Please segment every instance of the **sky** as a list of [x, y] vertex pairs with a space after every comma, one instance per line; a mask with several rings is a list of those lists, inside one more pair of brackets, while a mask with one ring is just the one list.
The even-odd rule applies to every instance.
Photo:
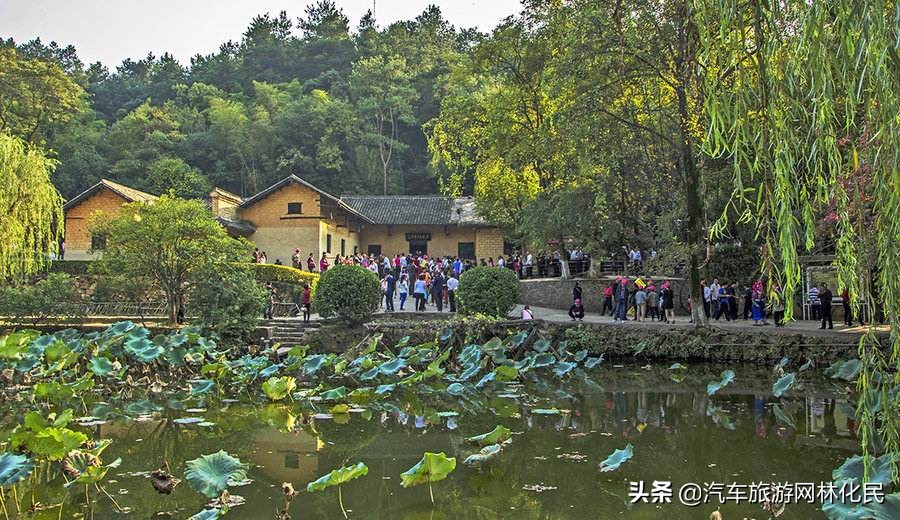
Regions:
[[[192, 55], [214, 53], [221, 43], [231, 40], [238, 41], [254, 16], [268, 12], [275, 14], [284, 9], [295, 22], [312, 0], [0, 0], [0, 36], [4, 39], [11, 37], [20, 43], [39, 37], [46, 43], [54, 40], [61, 45], [74, 45], [82, 61], [87, 64], [100, 61], [112, 69], [126, 57], [139, 59], [151, 52], [158, 56], [168, 51], [184, 64], [188, 64]], [[413, 19], [430, 4], [438, 5], [446, 19], [458, 27], [475, 27], [488, 32], [501, 20], [520, 11], [520, 0], [374, 0], [377, 23], [382, 27], [398, 20]], [[373, 5], [373, 0], [335, 0], [350, 19], [351, 28], [355, 28], [359, 20]]]

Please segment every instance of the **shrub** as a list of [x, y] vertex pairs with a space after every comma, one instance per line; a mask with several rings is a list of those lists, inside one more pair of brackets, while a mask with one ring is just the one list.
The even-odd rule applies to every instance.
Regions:
[[456, 296], [458, 300], [460, 310], [465, 314], [483, 314], [500, 318], [505, 318], [521, 298], [521, 286], [516, 274], [510, 269], [490, 267], [477, 267], [466, 271], [462, 274]]
[[328, 317], [335, 316], [342, 321], [354, 324], [362, 323], [372, 315], [378, 308], [381, 296], [381, 288], [377, 276], [370, 271], [360, 266], [346, 265], [340, 265], [328, 270], [320, 276], [317, 290], [314, 299], [314, 309], [321, 317]]
[[245, 265], [234, 264], [220, 265], [215, 268], [196, 273], [189, 297], [190, 314], [196, 316], [197, 322], [205, 333], [215, 334], [225, 342], [235, 344], [249, 339], [262, 315], [266, 299], [266, 291]]
[[71, 277], [66, 274], [58, 273], [51, 273], [50, 275], [34, 284], [20, 287], [8, 287], [0, 288], [0, 316], [6, 317], [15, 324], [30, 323], [34, 326], [50, 318], [66, 320], [83, 318], [84, 312], [79, 302], [78, 293]]

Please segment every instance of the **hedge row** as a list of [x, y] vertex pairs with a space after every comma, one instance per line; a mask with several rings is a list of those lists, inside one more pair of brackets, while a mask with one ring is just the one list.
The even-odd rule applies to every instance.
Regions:
[[88, 274], [92, 260], [57, 260], [51, 262], [49, 272], [54, 273], [63, 273], [75, 276]]
[[319, 274], [304, 271], [288, 266], [272, 264], [249, 264], [254, 275], [259, 282], [264, 283], [284, 283], [302, 285], [308, 282], [313, 289], [318, 283]]

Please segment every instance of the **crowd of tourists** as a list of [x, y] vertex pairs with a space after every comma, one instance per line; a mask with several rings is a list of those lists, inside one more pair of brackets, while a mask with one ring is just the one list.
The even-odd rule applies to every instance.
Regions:
[[[463, 260], [465, 267], [481, 266], [486, 267], [499, 267], [511, 269], [522, 279], [537, 277], [557, 277], [561, 275], [561, 254], [565, 256], [572, 272], [586, 272], [590, 265], [590, 256], [577, 249], [562, 254], [558, 251], [533, 253], [529, 252], [514, 252], [508, 255], [483, 258], [479, 260]], [[300, 248], [296, 248], [291, 257], [291, 264], [294, 268], [316, 273], [324, 272], [334, 265], [360, 265], [367, 268], [374, 264], [380, 277], [385, 275], [384, 269], [396, 271], [395, 276], [399, 276], [399, 270], [410, 264], [430, 266], [435, 260], [453, 262], [459, 259], [458, 257], [429, 258], [427, 254], [420, 253], [414, 254], [398, 253], [393, 256], [357, 253], [350, 255], [335, 254], [331, 258], [324, 251], [318, 259], [311, 253], [304, 259]], [[270, 263], [266, 252], [256, 248], [252, 255], [251, 262], [262, 264]], [[273, 264], [283, 265], [280, 259], [276, 258]]]
[[[751, 284], [722, 283], [716, 278], [709, 284], [705, 279], [701, 281], [703, 299], [703, 311], [712, 320], [738, 321], [739, 317], [746, 321], [752, 320], [753, 325], [768, 325], [770, 319], [777, 328], [784, 325], [785, 303], [782, 289], [776, 286], [772, 293], [766, 293], [762, 280], [758, 280]], [[657, 286], [653, 280], [623, 276], [617, 276], [602, 292], [603, 306], [600, 314], [612, 317], [614, 322], [637, 321], [657, 321], [675, 324], [675, 295], [670, 283], [666, 281]], [[820, 287], [812, 287], [809, 292], [810, 319], [821, 322], [820, 329], [833, 329], [832, 308], [835, 298], [827, 284], [823, 283]], [[573, 301], [568, 313], [572, 321], [583, 320], [585, 315], [583, 289], [576, 281], [572, 293]], [[840, 299], [843, 307], [845, 325], [851, 326], [853, 320], [849, 293], [845, 288]], [[687, 306], [688, 313], [692, 315], [692, 301], [688, 297]]]

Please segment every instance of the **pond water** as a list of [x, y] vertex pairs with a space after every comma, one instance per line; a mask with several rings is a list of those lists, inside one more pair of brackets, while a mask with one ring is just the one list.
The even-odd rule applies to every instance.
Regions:
[[[337, 489], [306, 494], [305, 484], [333, 469], [362, 461], [370, 468], [367, 476], [342, 485], [342, 500], [352, 519], [567, 519], [634, 518], [705, 519], [716, 506], [706, 504], [693, 508], [678, 504], [628, 503], [630, 481], [671, 481], [676, 491], [684, 483], [822, 482], [830, 480], [831, 471], [858, 449], [853, 411], [845, 399], [847, 389], [811, 372], [803, 372], [803, 385], [779, 400], [771, 396], [772, 370], [733, 366], [736, 381], [708, 398], [705, 384], [718, 378], [723, 366], [692, 365], [685, 370], [682, 382], [665, 366], [614, 365], [606, 362], [585, 378], [563, 382], [553, 378], [473, 394], [461, 400], [439, 391], [429, 395], [395, 395], [390, 406], [378, 405], [335, 418], [314, 411], [315, 403], [269, 404], [253, 400], [177, 400], [165, 395], [110, 404], [87, 402], [87, 415], [99, 418], [99, 424], [76, 427], [94, 438], [112, 439], [103, 461], [122, 457], [122, 466], [113, 470], [103, 486], [130, 515], [116, 514], [109, 500], [100, 498], [91, 513], [83, 508], [83, 490], [65, 489], [56, 481], [42, 485], [36, 492], [43, 503], [66, 501], [63, 518], [186, 518], [201, 510], [206, 500], [182, 482], [171, 495], [157, 495], [145, 475], [167, 460], [174, 475], [181, 477], [187, 460], [222, 449], [250, 464], [250, 484], [230, 489], [247, 501], [227, 514], [226, 519], [273, 519], [283, 504], [281, 482], [291, 482], [300, 492], [288, 510], [293, 519], [341, 519]], [[399, 475], [417, 462], [425, 451], [444, 452], [460, 461], [455, 472], [433, 487], [436, 505], [432, 507], [427, 486], [402, 489]], [[478, 450], [465, 439], [491, 430], [499, 424], [514, 431], [511, 444], [496, 459], [480, 467], [464, 466], [461, 461]], [[634, 455], [616, 471], [601, 473], [597, 465], [614, 451], [631, 443]], [[767, 518], [758, 504], [722, 505], [723, 518]], [[822, 518], [818, 505], [788, 505], [786, 518]], [[22, 419], [18, 413], [4, 413], [4, 431]], [[47, 510], [34, 518], [57, 518], [59, 510]], [[535, 412], [559, 410], [554, 416]], [[780, 401], [778, 417], [772, 407]]]

